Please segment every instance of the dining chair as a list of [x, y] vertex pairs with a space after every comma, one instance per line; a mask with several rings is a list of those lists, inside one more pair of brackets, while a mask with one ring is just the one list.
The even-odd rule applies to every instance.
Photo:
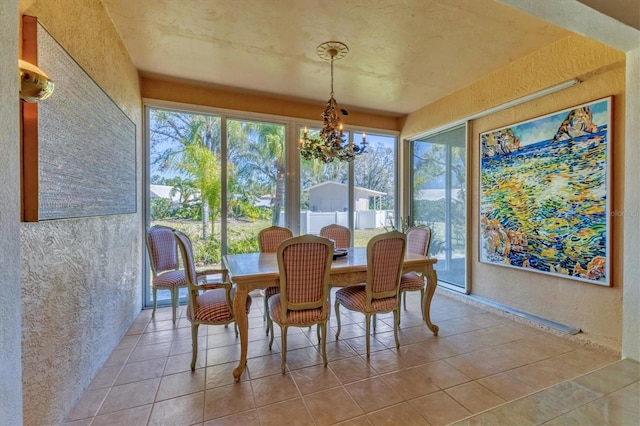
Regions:
[[[261, 253], [276, 253], [280, 244], [287, 239], [293, 237], [293, 233], [290, 229], [278, 226], [272, 226], [259, 231], [258, 238], [259, 249]], [[268, 335], [270, 330], [268, 310], [268, 299], [279, 292], [279, 287], [275, 286], [270, 286], [265, 288], [263, 292], [264, 302], [264, 307], [263, 320], [267, 321], [266, 334]]]
[[[188, 299], [186, 315], [191, 324], [192, 340], [192, 354], [191, 371], [195, 370], [198, 348], [198, 331], [199, 325], [227, 325], [235, 321], [235, 316], [233, 310], [233, 300], [235, 289], [229, 280], [227, 270], [222, 270], [223, 280], [219, 282], [203, 282], [199, 279], [203, 273], [221, 270], [212, 270], [204, 271], [199, 274], [195, 270], [192, 244], [188, 236], [180, 231], [174, 231], [174, 237], [181, 252], [188, 289]], [[252, 299], [248, 295], [245, 310], [249, 314]], [[237, 324], [234, 324], [236, 336], [238, 336]]]
[[180, 268], [178, 254], [178, 250], [174, 236], [173, 229], [165, 226], [155, 225], [147, 229], [146, 236], [147, 247], [152, 274], [151, 287], [152, 291], [153, 303], [152, 317], [155, 316], [157, 301], [157, 290], [169, 290], [171, 294], [172, 316], [174, 325], [176, 320], [176, 313], [179, 296], [179, 288], [186, 287], [187, 283], [184, 270]]
[[349, 228], [339, 225], [335, 224], [331, 224], [324, 227], [320, 229], [320, 236], [334, 240], [334, 244], [335, 248], [347, 248], [351, 246], [351, 233]]
[[335, 293], [335, 309], [337, 320], [336, 341], [339, 337], [341, 326], [339, 309], [340, 305], [350, 310], [360, 312], [365, 315], [366, 334], [366, 345], [367, 359], [370, 354], [370, 332], [371, 316], [380, 313], [394, 312], [394, 335], [397, 349], [400, 346], [397, 333], [399, 322], [399, 286], [406, 247], [406, 235], [397, 231], [392, 231], [387, 233], [374, 236], [367, 245], [367, 272], [366, 283], [342, 288]]
[[[418, 254], [423, 256], [427, 256], [429, 250], [432, 233], [431, 229], [425, 226], [411, 227], [406, 233], [407, 239], [407, 253]], [[400, 285], [400, 294], [403, 300], [405, 311], [406, 309], [406, 292], [413, 291], [421, 291], [420, 296], [422, 316], [424, 320], [424, 303], [425, 281], [424, 273], [410, 272], [401, 276]]]
[[326, 344], [327, 322], [330, 310], [328, 281], [333, 255], [333, 243], [326, 238], [310, 235], [306, 235], [288, 239], [280, 244], [277, 253], [280, 286], [279, 293], [269, 297], [268, 310], [270, 320], [271, 336], [269, 344], [270, 350], [274, 341], [273, 322], [277, 323], [281, 328], [282, 350], [282, 373], [285, 374], [287, 345], [287, 332], [289, 327], [309, 327], [316, 324], [321, 332], [321, 343], [324, 366], [327, 367]]

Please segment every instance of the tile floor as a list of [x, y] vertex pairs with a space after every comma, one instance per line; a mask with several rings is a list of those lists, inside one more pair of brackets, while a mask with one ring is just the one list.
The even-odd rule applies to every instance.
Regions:
[[[395, 350], [391, 315], [379, 316], [370, 359], [364, 354], [364, 316], [343, 310], [341, 340], [327, 339], [328, 368], [323, 368], [314, 330], [292, 328], [289, 333], [286, 375], [280, 372], [281, 357], [278, 336], [273, 350], [269, 351], [262, 318], [262, 299], [254, 297], [250, 318], [248, 365], [239, 383], [234, 383], [231, 373], [239, 359], [240, 349], [232, 326], [201, 326], [197, 370], [190, 372], [191, 348], [190, 325], [184, 316], [185, 308], [180, 306], [176, 327], [172, 325], [170, 308], [159, 309], [153, 320], [149, 309], [141, 313], [69, 415], [68, 425], [329, 425], [333, 424], [354, 425], [535, 424], [640, 424], [640, 365], [633, 361], [620, 361], [617, 357], [503, 317], [437, 292], [432, 305], [432, 320], [440, 326], [439, 337], [433, 336], [422, 323], [417, 293], [408, 294], [408, 310], [402, 312], [399, 350]], [[332, 315], [330, 335], [335, 335], [335, 319]]]

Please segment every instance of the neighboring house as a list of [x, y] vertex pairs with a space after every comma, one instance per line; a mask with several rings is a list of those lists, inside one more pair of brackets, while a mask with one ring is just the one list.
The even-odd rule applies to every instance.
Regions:
[[[150, 194], [150, 198], [159, 198], [170, 199], [172, 202], [172, 204], [179, 204], [182, 202], [181, 195], [179, 191], [175, 191], [172, 193], [174, 187], [169, 185], [162, 185], [150, 184], [149, 187]], [[187, 202], [191, 202], [195, 201], [199, 199], [199, 190], [197, 190], [192, 194], [187, 197]]]
[[150, 184], [149, 186], [150, 194], [150, 198], [159, 198], [170, 199], [174, 203], [181, 203], [180, 194], [177, 190], [172, 194], [173, 187], [166, 185], [158, 185]]
[[256, 199], [253, 205], [256, 207], [271, 207], [273, 206], [273, 202], [274, 196], [269, 194], [266, 194]]
[[[316, 212], [339, 212], [348, 211], [349, 200], [348, 199], [348, 185], [335, 182], [324, 182], [308, 188], [309, 196], [309, 210]], [[370, 198], [374, 199], [374, 206], [380, 205], [380, 198], [387, 193], [354, 186], [355, 211], [363, 211], [370, 210]]]

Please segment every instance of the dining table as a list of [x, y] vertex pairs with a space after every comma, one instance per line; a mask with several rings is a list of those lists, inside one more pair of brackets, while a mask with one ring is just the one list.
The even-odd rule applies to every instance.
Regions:
[[[241, 347], [241, 356], [237, 367], [233, 372], [234, 380], [239, 381], [247, 363], [248, 337], [248, 316], [245, 308], [248, 295], [250, 291], [271, 286], [279, 286], [279, 271], [276, 253], [248, 253], [227, 255], [223, 257], [224, 265], [228, 271], [229, 277], [236, 288], [233, 303], [233, 307], [239, 332]], [[331, 266], [329, 282], [332, 287], [341, 287], [365, 283], [367, 276], [367, 247], [350, 247], [345, 256], [335, 257]], [[439, 327], [430, 321], [430, 305], [437, 286], [437, 274], [434, 268], [436, 258], [406, 252], [403, 264], [403, 273], [413, 272], [422, 273], [426, 278], [426, 287], [424, 301], [424, 319], [428, 328], [437, 336]]]

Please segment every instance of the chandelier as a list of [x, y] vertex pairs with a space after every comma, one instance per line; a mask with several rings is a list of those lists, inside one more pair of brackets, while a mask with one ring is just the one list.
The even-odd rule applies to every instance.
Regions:
[[336, 159], [340, 161], [352, 161], [356, 155], [363, 153], [366, 148], [365, 134], [362, 135], [362, 143], [358, 145], [352, 142], [347, 143], [343, 134], [343, 128], [339, 114], [346, 116], [348, 112], [344, 109], [339, 109], [334, 97], [333, 78], [333, 62], [345, 57], [349, 51], [347, 46], [343, 43], [335, 41], [331, 41], [320, 44], [317, 48], [317, 54], [321, 59], [330, 61], [331, 67], [331, 87], [330, 98], [322, 114], [323, 120], [323, 126], [318, 136], [309, 136], [306, 127], [303, 136], [300, 141], [300, 151], [303, 158], [308, 159], [319, 159], [328, 164]]

